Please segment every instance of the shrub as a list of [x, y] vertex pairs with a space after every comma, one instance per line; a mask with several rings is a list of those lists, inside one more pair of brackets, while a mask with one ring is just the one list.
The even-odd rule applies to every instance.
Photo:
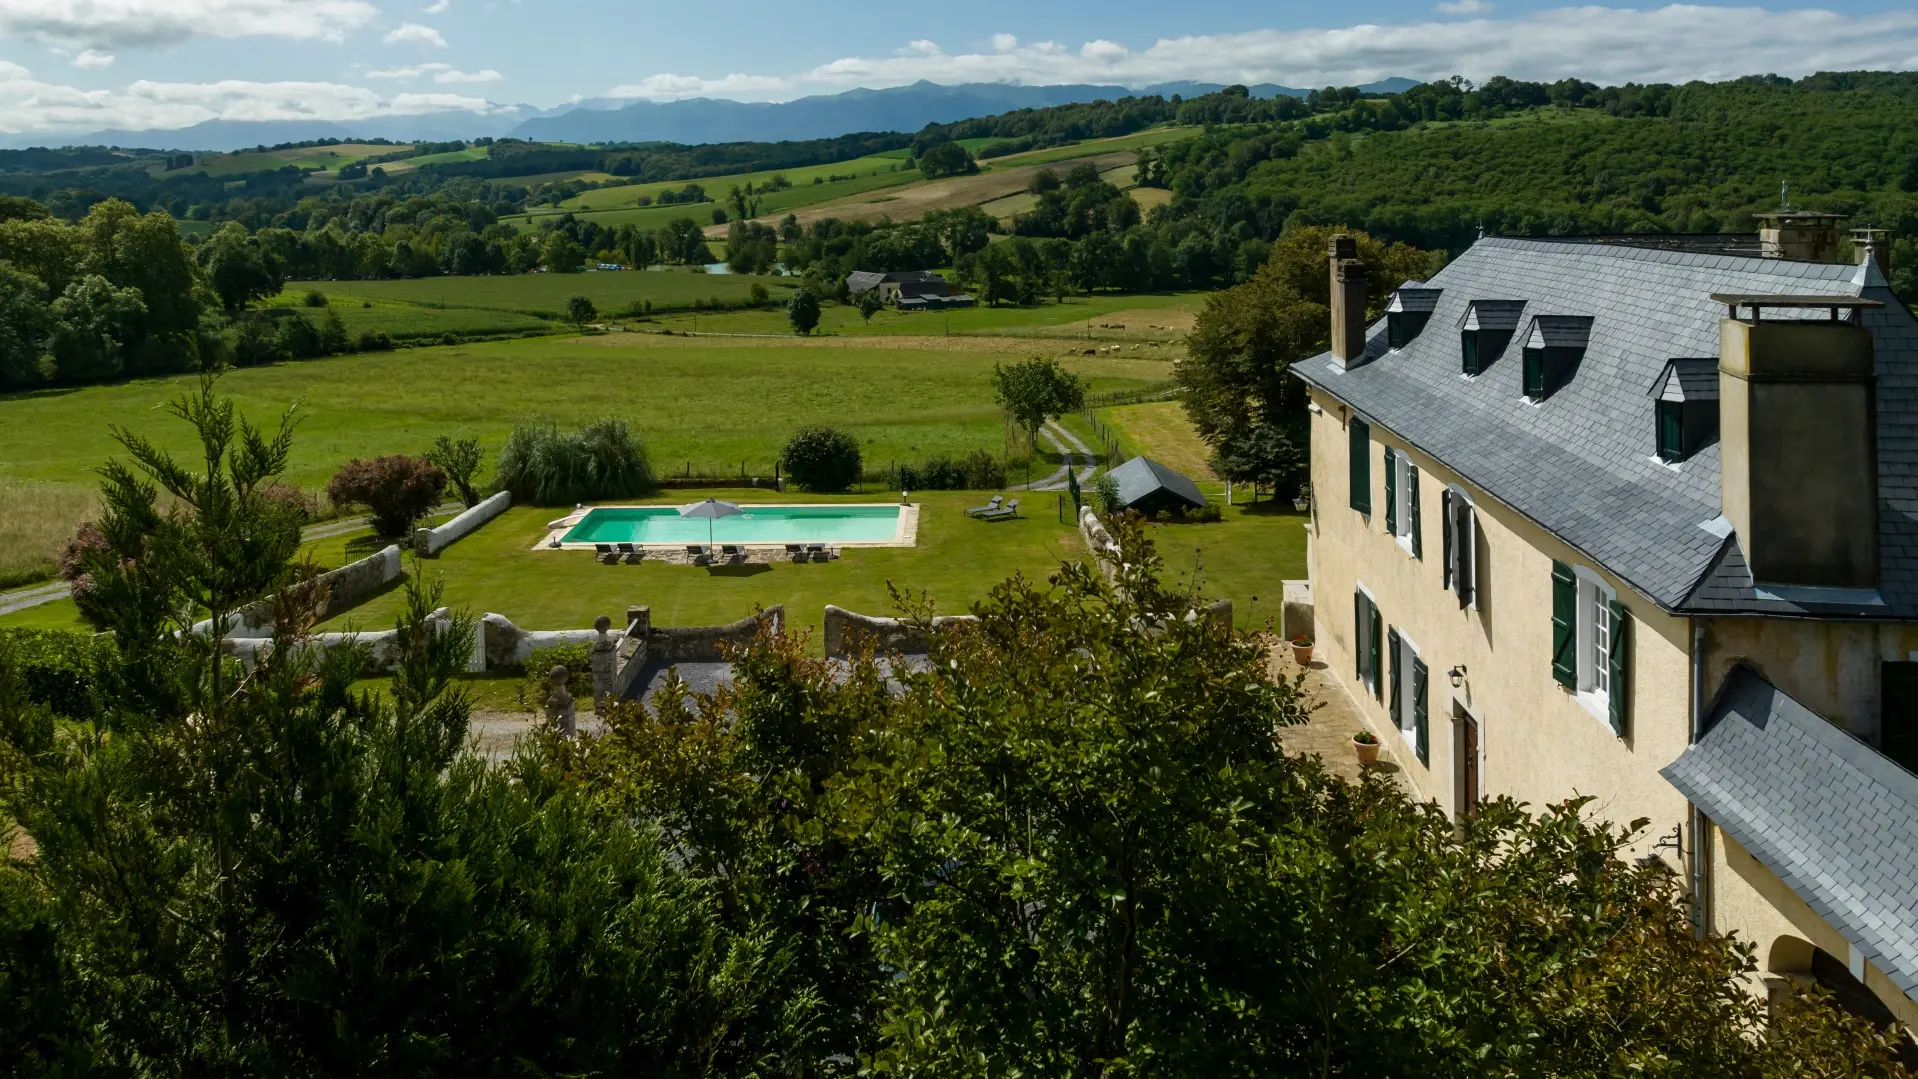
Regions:
[[595, 320], [599, 315], [593, 299], [584, 295], [572, 295], [567, 301], [567, 319], [582, 330], [586, 324]]
[[482, 500], [473, 480], [482, 462], [481, 443], [476, 439], [454, 440], [445, 435], [440, 435], [431, 450], [424, 455], [426, 460], [443, 470], [457, 491], [464, 505], [470, 509]]
[[997, 490], [1004, 487], [1006, 480], [1005, 469], [998, 459], [984, 450], [976, 450], [962, 458], [934, 457], [916, 465], [910, 464], [899, 466], [890, 480], [892, 485], [904, 490]]
[[830, 426], [813, 426], [801, 430], [791, 437], [782, 451], [781, 462], [787, 476], [804, 490], [816, 492], [835, 492], [847, 489], [861, 474], [861, 452], [857, 441], [849, 434]]
[[363, 352], [391, 350], [394, 346], [390, 335], [384, 331], [374, 330], [368, 330], [361, 333], [358, 340], [358, 349]]
[[501, 450], [496, 469], [495, 487], [511, 492], [516, 502], [540, 505], [561, 505], [641, 494], [653, 487], [653, 478], [645, 452], [624, 421], [608, 418], [589, 423], [574, 432], [563, 432], [554, 424], [518, 424]]
[[270, 501], [279, 503], [291, 510], [302, 525], [310, 522], [318, 516], [319, 510], [318, 500], [314, 495], [299, 487], [276, 481], [267, 484], [261, 490], [261, 496]]
[[253, 313], [238, 321], [232, 348], [234, 366], [244, 367], [273, 363], [288, 357], [277, 328], [271, 319], [259, 313]]
[[336, 355], [349, 351], [351, 343], [347, 330], [338, 312], [329, 309], [319, 329], [321, 350], [323, 354]]
[[447, 480], [441, 469], [427, 461], [402, 455], [391, 455], [372, 459], [354, 459], [343, 466], [328, 483], [327, 494], [335, 504], [353, 503], [368, 506], [375, 532], [382, 538], [395, 539], [404, 537], [415, 522], [437, 503]]
[[281, 320], [277, 334], [279, 351], [286, 356], [297, 359], [312, 358], [323, 355], [325, 351], [320, 331], [302, 315], [294, 314]]
[[592, 705], [592, 680], [590, 667], [591, 645], [586, 643], [571, 643], [533, 650], [523, 665], [523, 675], [518, 690], [519, 701], [528, 711], [543, 712], [550, 690], [549, 674], [553, 667], [563, 665], [569, 669], [568, 689], [574, 699], [577, 712], [590, 710]]
[[110, 639], [81, 631], [10, 629], [0, 631], [0, 648], [11, 651], [11, 665], [24, 681], [25, 695], [30, 703], [42, 705], [59, 715], [77, 720], [93, 715], [93, 695], [98, 686], [99, 661], [111, 653]]
[[326, 294], [318, 290], [308, 290], [303, 299], [304, 306], [311, 308], [322, 308], [329, 306], [329, 300]]
[[810, 289], [802, 287], [794, 293], [787, 303], [787, 317], [795, 333], [808, 336], [817, 326], [821, 316], [821, 307], [819, 299]]

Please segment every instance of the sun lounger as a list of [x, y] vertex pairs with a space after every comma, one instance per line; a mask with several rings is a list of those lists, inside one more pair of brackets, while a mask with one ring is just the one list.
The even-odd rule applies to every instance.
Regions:
[[604, 564], [615, 564], [618, 556], [613, 545], [609, 543], [595, 543], [595, 554], [596, 560]]
[[722, 545], [721, 550], [722, 554], [728, 562], [739, 561], [743, 561], [745, 557], [745, 553], [743, 547], [739, 545]]
[[803, 544], [785, 544], [785, 550], [790, 560], [794, 562], [803, 562], [806, 558], [806, 552]]
[[711, 553], [710, 548], [704, 545], [686, 545], [685, 550], [688, 557], [692, 564], [699, 565], [705, 564], [710, 561]]
[[812, 544], [806, 546], [806, 551], [813, 561], [818, 561], [823, 562], [830, 560], [830, 553], [824, 545], [818, 544]]
[[981, 516], [999, 510], [1004, 500], [1004, 496], [994, 495], [986, 505], [972, 508], [966, 511], [969, 516]]
[[979, 516], [982, 520], [997, 520], [1010, 519], [1016, 517], [1020, 499], [1014, 498], [1009, 501], [999, 508]]
[[639, 562], [643, 557], [643, 550], [630, 543], [618, 543], [617, 548], [620, 556], [626, 563], [631, 564]]

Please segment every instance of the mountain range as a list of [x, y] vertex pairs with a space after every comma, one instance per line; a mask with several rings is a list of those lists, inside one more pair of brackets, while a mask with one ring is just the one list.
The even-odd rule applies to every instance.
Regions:
[[[72, 145], [106, 145], [192, 151], [219, 151], [325, 138], [385, 138], [401, 141], [445, 141], [489, 136], [563, 142], [671, 142], [687, 144], [803, 140], [866, 131], [914, 132], [928, 125], [1018, 110], [1150, 94], [1194, 96], [1223, 89], [1223, 83], [1169, 82], [1135, 88], [1087, 84], [1037, 85], [986, 83], [943, 85], [922, 81], [910, 85], [876, 90], [862, 89], [773, 103], [697, 98], [666, 102], [592, 99], [545, 110], [530, 105], [498, 106], [490, 113], [450, 112], [411, 117], [383, 117], [351, 122], [213, 120], [174, 130], [104, 130], [64, 141]], [[1311, 91], [1268, 83], [1247, 87], [1253, 97], [1304, 96]], [[1367, 92], [1398, 92], [1418, 84], [1410, 78], [1390, 78], [1360, 87]], [[47, 145], [46, 135], [7, 138], [5, 146]]]

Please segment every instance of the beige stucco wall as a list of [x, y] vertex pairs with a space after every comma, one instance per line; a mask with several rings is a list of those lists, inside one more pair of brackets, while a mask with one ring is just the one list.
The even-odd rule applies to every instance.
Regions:
[[[1352, 593], [1360, 580], [1375, 599], [1385, 622], [1409, 638], [1430, 670], [1430, 768], [1421, 767], [1393, 727], [1387, 706], [1359, 691], [1361, 709], [1380, 735], [1401, 747], [1410, 781], [1421, 794], [1456, 812], [1453, 700], [1477, 716], [1480, 725], [1482, 791], [1489, 796], [1508, 795], [1538, 807], [1579, 794], [1596, 797], [1588, 812], [1620, 823], [1647, 816], [1652, 822], [1634, 853], [1644, 853], [1689, 816], [1686, 800], [1657, 773], [1689, 744], [1689, 623], [1665, 614], [1608, 574], [1599, 573], [1629, 610], [1632, 622], [1629, 662], [1630, 718], [1623, 738], [1554, 681], [1551, 672], [1553, 559], [1597, 569], [1562, 543], [1374, 422], [1370, 452], [1373, 512], [1369, 517], [1349, 508], [1348, 408], [1316, 390], [1311, 442], [1314, 498], [1310, 572], [1314, 582], [1316, 637], [1322, 656], [1345, 685], [1356, 686]], [[1477, 609], [1460, 610], [1455, 595], [1444, 587], [1442, 496], [1448, 484], [1461, 485], [1475, 502], [1479, 532], [1479, 589]], [[1384, 528], [1383, 445], [1406, 451], [1419, 472], [1423, 559], [1413, 559]], [[1463, 687], [1453, 690], [1445, 673], [1461, 662], [1468, 669]], [[1659, 851], [1680, 870], [1675, 852]]]
[[[1789, 887], [1733, 839], [1714, 828], [1712, 867], [1712, 929], [1754, 944], [1760, 973], [1752, 977], [1750, 987], [1756, 993], [1763, 993], [1763, 973], [1798, 974], [1808, 971], [1809, 953], [1790, 946], [1797, 940], [1817, 946], [1841, 962], [1849, 961], [1848, 943]], [[1908, 1029], [1918, 1030], [1918, 1005], [1874, 966], [1866, 962], [1864, 983]]]
[[1918, 627], [1908, 623], [1820, 622], [1774, 619], [1739, 618], [1705, 620], [1705, 693], [1708, 702], [1734, 664], [1743, 659], [1777, 687], [1811, 709], [1869, 741], [1875, 741], [1881, 708], [1880, 662], [1910, 660], [1918, 649]]

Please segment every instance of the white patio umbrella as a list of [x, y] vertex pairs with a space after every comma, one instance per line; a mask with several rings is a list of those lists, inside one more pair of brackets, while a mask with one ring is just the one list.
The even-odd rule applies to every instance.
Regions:
[[712, 524], [714, 520], [743, 512], [739, 505], [711, 498], [680, 507], [678, 511], [682, 518], [706, 518], [709, 522], [709, 547], [712, 542]]

